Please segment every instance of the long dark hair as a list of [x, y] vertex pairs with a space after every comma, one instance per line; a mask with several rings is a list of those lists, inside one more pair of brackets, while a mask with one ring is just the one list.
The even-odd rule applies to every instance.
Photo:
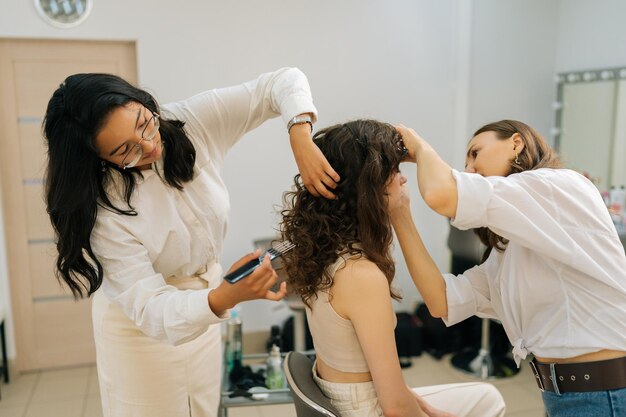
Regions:
[[[103, 269], [90, 246], [90, 236], [96, 221], [98, 206], [123, 215], [138, 215], [130, 203], [136, 184], [136, 177], [142, 173], [136, 168], [123, 170], [112, 164], [104, 164], [93, 143], [113, 110], [132, 102], [137, 102], [155, 113], [159, 113], [159, 106], [152, 95], [133, 86], [118, 76], [94, 73], [70, 75], [53, 94], [48, 104], [43, 124], [43, 129], [48, 151], [48, 160], [45, 181], [45, 190], [47, 210], [56, 234], [58, 255], [56, 277], [67, 284], [76, 298], [88, 297], [100, 287], [103, 277]], [[192, 179], [195, 160], [195, 149], [184, 131], [182, 120], [161, 120], [160, 131], [164, 148], [163, 172], [162, 176], [167, 184], [181, 190], [184, 183]], [[125, 201], [125, 207], [115, 207], [106, 191], [114, 175], [121, 176], [123, 184], [121, 191]]]
[[[524, 144], [522, 151], [518, 154], [517, 159], [510, 162], [510, 171], [507, 175], [524, 171], [545, 168], [562, 168], [562, 165], [556, 153], [536, 130], [522, 122], [514, 120], [502, 120], [500, 121], [487, 124], [477, 130], [472, 137], [474, 137], [484, 132], [494, 132], [499, 140], [504, 140], [508, 139], [515, 134], [519, 134]], [[493, 248], [499, 251], [503, 251], [508, 241], [490, 230], [486, 226], [482, 228], [474, 229], [474, 231], [481, 241], [487, 247], [482, 260], [486, 260]]]
[[[291, 289], [300, 295], [305, 304], [310, 305], [310, 301], [318, 291], [331, 288], [333, 281], [327, 269], [337, 258], [339, 253], [361, 254], [376, 264], [391, 283], [395, 273], [395, 266], [390, 251], [392, 240], [392, 230], [387, 208], [385, 189], [404, 156], [402, 139], [400, 135], [393, 126], [373, 120], [358, 120], [329, 127], [316, 133], [312, 139], [342, 178], [334, 192], [339, 199], [333, 200], [311, 195], [303, 185], [299, 174], [294, 178], [295, 190], [285, 193], [281, 227], [282, 238], [297, 244], [296, 248], [285, 256], [284, 263]], [[395, 291], [390, 288], [393, 298], [399, 298]]]

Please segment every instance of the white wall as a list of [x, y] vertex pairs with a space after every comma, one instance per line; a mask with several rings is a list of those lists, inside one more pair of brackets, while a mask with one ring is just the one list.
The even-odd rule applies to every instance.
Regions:
[[555, 94], [554, 72], [556, 45], [557, 2], [541, 0], [479, 0], [474, 2], [472, 21], [472, 54], [469, 113], [470, 134], [486, 123], [504, 119], [514, 119], [522, 121], [536, 128], [547, 140], [551, 140], [550, 129], [553, 124], [553, 113], [551, 105]]
[[[76, 29], [64, 30], [50, 27], [38, 17], [31, 2], [17, 2], [0, 16], [0, 37], [137, 40], [139, 82], [163, 102], [180, 99], [204, 89], [238, 83], [282, 66], [298, 66], [308, 75], [320, 113], [319, 127], [357, 117], [373, 117], [418, 128], [425, 136], [444, 141], [451, 137], [455, 108], [455, 82], [456, 2], [401, 0], [386, 2], [370, 0], [299, 2], [279, 0], [236, 2], [187, 1], [183, 3], [140, 0], [132, 2], [112, 0], [95, 3], [91, 16]], [[283, 191], [290, 188], [295, 170], [283, 124], [276, 119], [244, 138], [228, 156], [224, 174], [231, 194], [233, 208], [228, 236], [222, 258], [225, 268], [249, 250], [253, 239], [272, 234], [276, 221], [273, 206], [280, 203]], [[445, 242], [447, 223], [426, 209], [417, 197], [414, 175], [409, 174], [412, 180], [415, 217], [438, 264], [445, 268], [448, 262]], [[245, 305], [242, 313], [246, 330], [267, 329], [270, 324], [282, 322], [289, 312], [265, 301]], [[402, 263], [398, 269], [398, 285], [403, 288], [407, 309], [419, 297]]]
[[[385, 2], [353, 2], [316, 3], [307, 9], [308, 21], [283, 21], [281, 31], [308, 34], [305, 41], [293, 42], [299, 46], [295, 52], [284, 46], [273, 52], [279, 62], [295, 62], [308, 74], [320, 113], [319, 127], [359, 117], [370, 117], [413, 126], [426, 136], [448, 140], [453, 132], [450, 120], [454, 120], [455, 82], [456, 6], [454, 2], [423, 2], [407, 1]], [[278, 219], [271, 207], [280, 203], [283, 191], [291, 187], [296, 169], [287, 147], [280, 145], [285, 139], [281, 126], [272, 125], [262, 128], [234, 148], [227, 160], [225, 178], [231, 189], [232, 219], [224, 255], [225, 264], [239, 256], [243, 248], [249, 248], [251, 238], [270, 235]], [[414, 172], [407, 166], [406, 171], [412, 182], [416, 220], [438, 264], [445, 269], [448, 263], [445, 242], [447, 231], [446, 221], [425, 208], [418, 197]], [[286, 308], [276, 311], [267, 302], [251, 302], [256, 314], [251, 317], [248, 304], [242, 309], [246, 328], [267, 328], [268, 319], [279, 324], [288, 313]], [[404, 262], [398, 262], [397, 282], [406, 297], [398, 308], [411, 309], [419, 296], [409, 277]], [[233, 48], [254, 54], [256, 62], [268, 60], [255, 48], [268, 48], [258, 39], [252, 43], [233, 44]], [[263, 31], [267, 23], [247, 22], [254, 33]], [[262, 5], [251, 7], [251, 16], [262, 12]], [[270, 150], [278, 164], [271, 163], [267, 155]], [[399, 249], [395, 258], [403, 260]]]
[[626, 66], [626, 26], [625, 22], [626, 12], [626, 2], [622, 0], [602, 0], [598, 1], [576, 0], [558, 0], [558, 24], [556, 58], [555, 66], [557, 72], [563, 72], [602, 68]]
[[[203, 89], [235, 84], [281, 66], [298, 66], [308, 75], [320, 114], [318, 127], [359, 117], [371, 117], [415, 127], [455, 167], [461, 167], [465, 144], [473, 130], [485, 122], [508, 116], [525, 120], [545, 132], [551, 124], [552, 77], [554, 72], [557, 13], [566, 13], [567, 2], [504, 0], [346, 0], [342, 1], [320, 0], [313, 2], [281, 0], [220, 2], [200, 0], [179, 2], [157, 0], [95, 2], [92, 14], [81, 26], [67, 31], [50, 27], [37, 16], [31, 1], [14, 1], [0, 16], [0, 37], [136, 40], [140, 84], [154, 93], [163, 102], [180, 99]], [[273, 206], [280, 203], [282, 192], [290, 187], [295, 170], [283, 125], [275, 119], [244, 138], [229, 154], [224, 174], [231, 196], [233, 209], [222, 261], [225, 267], [250, 250], [252, 239], [271, 235], [277, 220]], [[441, 269], [448, 270], [448, 252], [445, 245], [448, 229], [446, 220], [430, 212], [419, 199], [413, 169], [403, 169], [411, 181], [414, 217], [427, 245]], [[284, 307], [263, 302], [247, 303], [242, 313], [246, 330], [261, 330], [281, 321], [289, 314]], [[398, 251], [398, 283], [406, 298], [398, 308], [410, 308], [419, 297], [408, 276]], [[5, 264], [0, 256], [0, 298], [7, 298]]]

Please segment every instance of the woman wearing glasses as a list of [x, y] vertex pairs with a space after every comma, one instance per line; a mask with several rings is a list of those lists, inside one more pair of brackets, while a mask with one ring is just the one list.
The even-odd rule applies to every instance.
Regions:
[[[312, 194], [330, 196], [338, 177], [311, 139], [311, 125], [317, 119], [307, 79], [299, 70], [284, 68], [238, 86], [204, 92], [185, 100], [160, 107], [152, 96], [116, 76], [104, 74], [78, 74], [68, 77], [50, 98], [43, 126], [48, 148], [46, 187], [47, 208], [57, 236], [57, 274], [78, 298], [93, 295], [93, 320], [103, 412], [105, 417], [151, 416], [215, 416], [218, 408], [221, 370], [221, 335], [219, 323], [229, 318], [228, 309], [240, 302], [253, 299], [280, 300], [285, 294], [284, 284], [277, 293], [269, 290], [277, 278], [268, 259], [249, 277], [234, 284], [221, 282], [223, 272], [218, 262], [223, 243], [229, 209], [228, 193], [220, 174], [226, 153], [243, 135], [268, 119], [281, 115], [287, 126], [296, 162]], [[240, 260], [233, 268], [259, 255], [258, 251]]]

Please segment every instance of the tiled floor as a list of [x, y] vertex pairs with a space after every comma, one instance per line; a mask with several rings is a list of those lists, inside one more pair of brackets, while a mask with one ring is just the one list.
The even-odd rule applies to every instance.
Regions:
[[[0, 416], [5, 417], [102, 417], [96, 371], [95, 367], [89, 366], [31, 373], [14, 376], [10, 383], [1, 385]], [[507, 417], [545, 417], [539, 391], [535, 385], [528, 363], [523, 363], [521, 372], [514, 377], [490, 381], [501, 391], [507, 405]], [[413, 366], [404, 371], [406, 380], [409, 386], [417, 386], [443, 383], [476, 381], [473, 377], [463, 374], [451, 367], [448, 357], [438, 361], [425, 354], [413, 360]], [[230, 409], [227, 417], [295, 417], [295, 409], [290, 405], [260, 406]]]

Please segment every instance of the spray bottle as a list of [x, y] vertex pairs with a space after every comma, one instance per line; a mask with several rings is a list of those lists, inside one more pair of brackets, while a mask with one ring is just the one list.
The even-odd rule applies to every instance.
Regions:
[[226, 367], [229, 375], [233, 369], [236, 369], [242, 366], [242, 322], [239, 316], [238, 308], [233, 308], [231, 311], [231, 317], [227, 322], [226, 354]]
[[280, 389], [285, 387], [285, 379], [284, 374], [282, 368], [282, 360], [280, 350], [277, 345], [273, 345], [268, 358], [266, 362], [267, 367], [266, 376], [266, 386], [270, 389]]

